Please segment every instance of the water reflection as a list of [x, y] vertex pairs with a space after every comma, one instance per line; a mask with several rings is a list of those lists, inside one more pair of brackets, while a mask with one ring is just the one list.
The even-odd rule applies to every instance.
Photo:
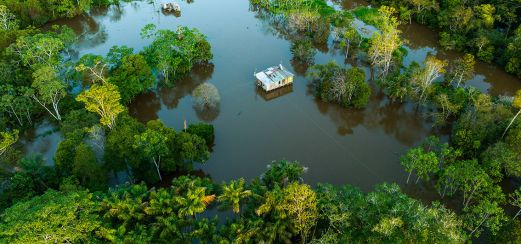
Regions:
[[424, 123], [422, 113], [414, 110], [414, 105], [406, 103], [405, 104], [393, 103], [385, 98], [382, 93], [377, 93], [376, 95], [372, 95], [366, 108], [362, 110], [347, 108], [347, 109], [335, 104], [327, 103], [321, 101], [317, 99], [315, 101], [317, 108], [321, 113], [330, 117], [333, 122], [338, 126], [337, 131], [338, 134], [344, 136], [353, 134], [355, 128], [362, 125], [369, 130], [382, 130], [386, 135], [391, 135], [399, 142], [404, 145], [410, 146], [421, 140], [427, 135], [433, 133], [431, 124]]
[[293, 92], [293, 85], [290, 84], [290, 85], [285, 86], [269, 92], [264, 91], [262, 88], [255, 86], [256, 94], [262, 97], [265, 101], [269, 101]]
[[[129, 112], [143, 122], [146, 122], [150, 120], [158, 119], [158, 112], [161, 110], [162, 106], [169, 110], [177, 108], [181, 99], [182, 99], [188, 95], [199, 85], [210, 79], [214, 70], [214, 64], [205, 64], [203, 65], [196, 65], [188, 75], [176, 81], [173, 87], [162, 87], [156, 92], [151, 92], [139, 95], [129, 106]], [[202, 120], [210, 121], [216, 118], [219, 113], [219, 108], [209, 111], [196, 111]]]
[[56, 126], [46, 120], [39, 125], [35, 129], [27, 131], [25, 135], [21, 138], [21, 142], [24, 146], [23, 151], [24, 154], [37, 153], [42, 155], [47, 165], [52, 165], [54, 162], [54, 155], [57, 148], [58, 144], [61, 140], [61, 133], [57, 130]]
[[[298, 160], [311, 169], [305, 177], [308, 183], [329, 182], [336, 184], [350, 183], [367, 190], [372, 189], [373, 185], [387, 181], [404, 185], [406, 174], [399, 162], [399, 156], [410, 146], [418, 143], [428, 134], [437, 133], [412, 105], [392, 103], [370, 83], [374, 90], [367, 108], [362, 110], [345, 109], [339, 106], [318, 101], [309, 92], [308, 81], [304, 76], [309, 66], [293, 62], [290, 50], [291, 42], [304, 38], [297, 30], [286, 28], [284, 21], [257, 11], [248, 12], [251, 7], [248, 1], [223, 0], [219, 1], [199, 0], [192, 3], [180, 2], [183, 13], [179, 18], [169, 15], [163, 16], [157, 5], [144, 2], [122, 3], [120, 7], [95, 10], [90, 15], [63, 21], [85, 37], [77, 43], [78, 54], [90, 53], [105, 55], [113, 45], [126, 45], [139, 51], [150, 42], [139, 38], [139, 30], [148, 23], [156, 23], [160, 29], [175, 29], [179, 24], [199, 29], [208, 36], [214, 55], [214, 65], [196, 67], [189, 75], [177, 81], [173, 87], [165, 88], [139, 96], [129, 107], [129, 112], [143, 122], [158, 118], [175, 129], [182, 129], [184, 118], [190, 124], [201, 120], [210, 121], [216, 127], [216, 145], [209, 161], [199, 168], [218, 181], [240, 178], [250, 178], [259, 176], [270, 161], [279, 159]], [[265, 96], [255, 89], [251, 74], [254, 70], [275, 65], [280, 62], [285, 63], [296, 74], [293, 86], [280, 91], [276, 96]], [[511, 93], [521, 82], [508, 76], [500, 76], [505, 73], [491, 65], [478, 64], [475, 81], [468, 83], [490, 84], [489, 91], [493, 93]], [[218, 88], [223, 100], [217, 112], [201, 114], [192, 107], [190, 95], [195, 87], [203, 82], [210, 82]], [[403, 33], [409, 40], [410, 55], [406, 62], [423, 61], [426, 53], [438, 50], [436, 38], [416, 29], [423, 26], [411, 25]], [[365, 53], [361, 52], [345, 60], [344, 54], [331, 47], [331, 37], [321, 42], [313, 41], [315, 47], [322, 51], [315, 54], [315, 63], [325, 63], [333, 59], [348, 66], [365, 67]], [[367, 4], [362, 1], [343, 1], [343, 7], [348, 8]], [[366, 77], [371, 81], [372, 71], [366, 67]], [[59, 135], [57, 140], [48, 141], [49, 145], [57, 146]], [[29, 151], [38, 150], [36, 144], [28, 147]], [[446, 52], [438, 51], [437, 55], [451, 55]]]
[[160, 89], [159, 94], [162, 102], [168, 109], [172, 109], [177, 107], [181, 99], [192, 92], [198, 85], [210, 79], [211, 79], [214, 69], [214, 64], [208, 64], [206, 65], [198, 65], [193, 68], [189, 75], [177, 81], [174, 86], [170, 88], [166, 87]]
[[159, 119], [158, 118], [157, 112], [161, 109], [161, 102], [157, 92], [150, 92], [141, 94], [135, 98], [135, 100], [128, 106], [129, 112], [132, 115], [142, 122], [145, 123], [151, 120]]

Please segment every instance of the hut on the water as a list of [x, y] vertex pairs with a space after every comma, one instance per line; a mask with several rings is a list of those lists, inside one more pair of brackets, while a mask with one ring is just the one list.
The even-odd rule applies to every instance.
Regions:
[[169, 2], [171, 3], [162, 3], [161, 6], [164, 11], [179, 12], [181, 11], [180, 5], [174, 2]]
[[266, 91], [271, 91], [284, 86], [292, 84], [294, 75], [283, 67], [281, 63], [277, 66], [270, 67], [260, 72], [254, 73], [254, 75], [256, 78], [256, 85]]

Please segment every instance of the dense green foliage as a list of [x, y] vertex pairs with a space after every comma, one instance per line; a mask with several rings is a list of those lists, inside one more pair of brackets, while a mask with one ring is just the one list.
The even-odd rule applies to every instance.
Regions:
[[[370, 0], [372, 4], [392, 6], [398, 11], [398, 16], [402, 22], [410, 22], [413, 18], [420, 23], [440, 29], [440, 43], [445, 49], [463, 51], [474, 54], [478, 59], [487, 62], [494, 61], [504, 66], [506, 71], [521, 77], [520, 61], [521, 57], [520, 47], [521, 35], [521, 2], [517, 0], [503, 1], [492, 0], [478, 1], [444, 0]], [[370, 10], [358, 10], [361, 14], [371, 18]]]
[[[85, 55], [75, 62], [68, 60], [68, 50], [75, 39], [72, 29], [57, 26], [43, 32], [28, 25], [40, 26], [51, 20], [79, 15], [95, 5], [107, 5], [118, 1], [102, 0], [57, 1], [43, 0], [12, 1], [0, 0], [0, 124], [4, 129], [0, 133], [1, 188], [0, 193], [0, 242], [18, 243], [37, 242], [185, 242], [349, 243], [462, 243], [488, 232], [492, 241], [518, 243], [521, 209], [521, 188], [509, 193], [500, 183], [521, 177], [521, 90], [513, 97], [494, 97], [464, 86], [472, 78], [476, 60], [495, 61], [505, 65], [506, 70], [520, 76], [521, 28], [518, 17], [521, 1], [441, 1], [427, 0], [371, 1], [387, 5], [378, 9], [358, 8], [352, 11], [336, 10], [322, 0], [250, 0], [259, 17], [268, 22], [279, 35], [291, 42], [292, 64], [312, 65], [316, 50], [326, 52], [332, 35], [332, 50], [345, 54], [346, 61], [356, 58], [372, 66], [378, 86], [393, 102], [412, 103], [438, 127], [449, 126], [451, 130], [447, 143], [432, 136], [403, 155], [400, 160], [408, 175], [407, 179], [436, 189], [443, 200], [449, 198], [461, 202], [456, 214], [439, 203], [424, 204], [405, 195], [396, 184], [382, 184], [367, 194], [354, 187], [323, 184], [313, 187], [303, 183], [302, 176], [306, 169], [295, 162], [282, 161], [273, 163], [262, 176], [249, 182], [241, 178], [218, 184], [208, 179], [185, 175], [166, 181], [179, 172], [190, 172], [194, 162], [202, 163], [208, 160], [215, 137], [213, 125], [204, 124], [185, 125], [184, 130], [176, 131], [158, 120], [141, 123], [129, 115], [125, 106], [142, 93], [156, 89], [158, 78], [170, 86], [197, 65], [209, 62], [213, 56], [207, 38], [195, 28], [179, 27], [175, 30], [157, 30], [153, 24], [142, 29], [142, 38], [152, 38], [151, 44], [139, 53], [125, 46], [114, 46], [106, 56]], [[365, 71], [357, 67], [347, 68], [331, 62], [312, 66], [308, 73], [315, 96], [325, 101], [363, 110], [373, 91], [367, 82]], [[404, 50], [398, 25], [414, 19], [441, 29], [440, 43], [446, 48], [470, 53], [450, 62], [429, 55], [423, 63], [403, 67]], [[17, 144], [20, 133], [45, 119], [58, 124], [63, 137], [54, 156], [54, 167], [49, 167], [40, 155], [22, 155]], [[215, 86], [205, 83], [191, 95], [205, 107], [218, 107], [219, 95]], [[380, 30], [364, 38], [353, 23], [353, 15]], [[207, 218], [215, 207], [235, 215], [225, 222]], [[108, 181], [129, 183], [109, 189]], [[506, 204], [513, 207], [512, 217], [507, 215]]]
[[365, 74], [363, 70], [358, 68], [353, 68], [347, 69], [339, 67], [335, 62], [331, 62], [325, 65], [313, 65], [308, 75], [314, 80], [315, 95], [325, 101], [332, 101], [346, 107], [352, 106], [356, 108], [363, 108], [368, 102], [371, 90], [365, 79]]
[[147, 59], [147, 62], [159, 72], [164, 80], [168, 84], [173, 80], [189, 72], [194, 65], [205, 63], [209, 62], [213, 57], [211, 50], [210, 44], [206, 41], [206, 37], [196, 29], [191, 29], [187, 27], [178, 27], [176, 31], [166, 30], [156, 30], [156, 25], [150, 24], [142, 28], [141, 35], [144, 38], [150, 38], [154, 37], [152, 44], [144, 49], [143, 53]]
[[[119, 187], [93, 196], [85, 190], [76, 189], [69, 184], [63, 186], [69, 190], [59, 192], [51, 190], [40, 196], [14, 205], [3, 213], [0, 228], [0, 238], [13, 243], [53, 241], [58, 242], [87, 242], [100, 241], [123, 242], [160, 242], [168, 240], [179, 242], [191, 242], [195, 241], [227, 243], [269, 242], [275, 243], [300, 241], [304, 243], [387, 242], [407, 241], [433, 243], [462, 243], [465, 239], [461, 221], [454, 214], [437, 203], [427, 206], [404, 195], [397, 185], [389, 184], [378, 186], [374, 192], [365, 193], [351, 186], [319, 185], [316, 190], [300, 181], [304, 169], [295, 162], [275, 162], [261, 178], [247, 184], [243, 179], [217, 185], [206, 178], [183, 176], [174, 179], [168, 188], [149, 188], [143, 184]], [[216, 218], [210, 220], [206, 211], [215, 207], [225, 210], [230, 209], [237, 215], [219, 226]]]

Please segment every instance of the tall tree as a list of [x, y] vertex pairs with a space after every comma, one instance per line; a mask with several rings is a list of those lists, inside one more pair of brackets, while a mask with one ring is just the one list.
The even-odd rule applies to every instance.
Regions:
[[456, 87], [459, 87], [463, 83], [468, 80], [472, 78], [474, 72], [475, 60], [473, 54], [466, 54], [461, 58], [457, 59], [451, 63], [447, 77], [450, 83], [456, 84]]
[[318, 216], [317, 201], [316, 195], [309, 185], [304, 184], [292, 183], [283, 189], [284, 196], [284, 200], [281, 207], [286, 211], [290, 217], [290, 220], [300, 234], [302, 243], [306, 243], [307, 236], [311, 230], [315, 225]]
[[511, 199], [510, 204], [519, 209], [516, 213], [513, 218], [516, 219], [520, 214], [521, 216], [521, 188], [520, 188], [516, 190], [511, 194], [510, 193], [510, 197]]
[[147, 128], [144, 132], [139, 135], [135, 135], [134, 148], [139, 149], [145, 157], [152, 159], [152, 161], [156, 169], [159, 178], [162, 182], [162, 178], [160, 170], [161, 164], [161, 157], [166, 156], [170, 153], [170, 149], [168, 147], [168, 137], [157, 130], [151, 128]]
[[470, 237], [479, 237], [485, 226], [493, 235], [499, 230], [503, 223], [506, 219], [504, 212], [504, 210], [500, 207], [498, 202], [493, 201], [486, 199], [481, 201], [477, 204], [471, 207], [466, 211], [465, 218], [465, 225], [470, 232]]
[[135, 96], [154, 87], [155, 83], [155, 78], [152, 73], [152, 70], [146, 62], [144, 57], [139, 54], [133, 54], [128, 56], [124, 56], [121, 61], [121, 65], [111, 72], [110, 82], [116, 84], [121, 95], [121, 100], [123, 104], [127, 104], [135, 98]]
[[447, 61], [440, 60], [433, 56], [428, 56], [425, 61], [425, 67], [412, 74], [412, 78], [411, 83], [415, 84], [416, 88], [419, 93], [419, 99], [422, 103], [426, 98], [426, 94], [429, 89], [434, 81], [443, 74], [446, 72], [445, 68], [447, 65]]
[[101, 85], [97, 84], [92, 85], [88, 90], [84, 91], [76, 97], [76, 100], [85, 104], [86, 110], [97, 113], [101, 117], [100, 121], [103, 125], [107, 126], [111, 129], [114, 128], [117, 116], [126, 109], [120, 104], [120, 95], [116, 85], [107, 82]]
[[370, 45], [368, 53], [372, 65], [380, 68], [382, 77], [386, 77], [391, 67], [392, 62], [393, 58], [393, 54], [402, 44], [400, 37], [400, 31], [398, 28], [398, 20], [392, 15], [395, 13], [395, 9], [391, 7], [382, 6], [379, 10], [382, 20], [381, 32], [375, 32], [369, 41]]
[[[53, 67], [49, 66], [44, 66], [34, 71], [33, 76], [34, 80], [32, 86], [35, 89], [31, 96], [46, 110], [47, 110], [49, 114], [57, 120], [61, 120], [61, 116], [59, 112], [59, 103], [67, 94], [66, 88], [67, 86], [58, 76], [57, 71]], [[48, 107], [50, 104], [51, 108]]]
[[417, 177], [416, 184], [420, 178], [424, 180], [428, 180], [431, 174], [435, 173], [439, 170], [438, 165], [438, 158], [434, 152], [425, 151], [422, 147], [417, 147], [419, 148], [414, 148], [408, 151], [405, 155], [401, 157], [400, 163], [405, 167], [406, 172], [408, 172], [407, 183], [408, 185], [411, 174], [416, 170]]

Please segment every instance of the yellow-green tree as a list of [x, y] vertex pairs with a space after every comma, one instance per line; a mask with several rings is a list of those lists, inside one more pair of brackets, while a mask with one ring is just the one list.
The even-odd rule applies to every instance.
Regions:
[[103, 84], [94, 84], [90, 89], [83, 92], [76, 98], [76, 100], [85, 104], [86, 110], [96, 113], [101, 116], [100, 123], [107, 126], [111, 129], [114, 127], [116, 118], [120, 113], [124, 111], [124, 107], [120, 103], [120, 94], [116, 85], [107, 82]]
[[393, 53], [403, 44], [399, 36], [400, 32], [397, 27], [398, 27], [398, 22], [397, 18], [393, 16], [395, 9], [391, 7], [383, 6], [379, 10], [382, 20], [381, 29], [381, 33], [377, 32], [374, 33], [370, 40], [370, 45], [368, 53], [372, 65], [381, 68], [381, 74], [384, 78], [386, 76], [392, 64], [393, 57]]
[[11, 132], [0, 132], [0, 156], [1, 156], [8, 151], [8, 150], [18, 139], [18, 135], [19, 131], [18, 130], [14, 130]]
[[439, 77], [446, 72], [445, 68], [448, 64], [447, 61], [442, 60], [438, 59], [434, 56], [428, 56], [425, 61], [425, 67], [417, 72], [413, 74], [411, 82], [415, 85], [418, 92], [420, 92], [419, 99], [421, 103], [426, 97], [426, 93], [429, 89], [434, 81]]
[[450, 70], [448, 74], [449, 82], [451, 83], [455, 83], [457, 88], [458, 87], [463, 83], [468, 80], [472, 78], [474, 70], [475, 63], [476, 63], [473, 55], [471, 54], [466, 54], [461, 58], [457, 59], [453, 62], [451, 64]]
[[310, 231], [316, 223], [318, 216], [317, 203], [317, 199], [316, 194], [309, 185], [303, 184], [293, 183], [284, 188], [284, 201], [282, 204], [282, 209], [286, 210], [295, 228], [299, 231], [301, 238], [302, 243], [306, 243], [306, 238]]

